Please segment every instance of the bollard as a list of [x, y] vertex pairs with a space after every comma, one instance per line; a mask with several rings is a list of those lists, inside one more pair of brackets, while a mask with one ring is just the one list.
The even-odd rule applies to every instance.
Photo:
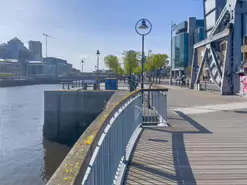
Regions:
[[204, 89], [206, 92], [206, 80], [203, 82], [205, 82], [204, 86], [205, 85]]

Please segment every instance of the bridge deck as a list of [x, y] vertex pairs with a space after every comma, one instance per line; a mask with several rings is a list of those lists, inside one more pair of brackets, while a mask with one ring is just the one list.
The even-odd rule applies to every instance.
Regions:
[[180, 112], [177, 114], [170, 113], [169, 118], [169, 122], [172, 127], [166, 128], [157, 127], [149, 128], [145, 128], [141, 134], [134, 150], [132, 158], [127, 171], [124, 184], [129, 185], [143, 184], [170, 185], [176, 184], [195, 185], [195, 184], [202, 185], [246, 185], [247, 183], [247, 124], [246, 120], [247, 110], [245, 109], [240, 111], [221, 111], [203, 114], [186, 115]]

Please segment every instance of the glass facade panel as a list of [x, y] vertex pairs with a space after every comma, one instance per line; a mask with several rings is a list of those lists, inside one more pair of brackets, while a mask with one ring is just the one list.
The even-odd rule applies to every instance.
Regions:
[[185, 22], [182, 22], [176, 26], [176, 31], [178, 32], [182, 31], [186, 31], [187, 29], [187, 21], [183, 21]]
[[179, 68], [183, 68], [188, 66], [188, 33], [182, 33], [173, 37], [172, 42], [172, 55], [173, 69]]
[[204, 40], [204, 28], [202, 27], [197, 28], [194, 32], [194, 44], [203, 40]]
[[204, 20], [196, 20], [196, 27], [204, 27]]

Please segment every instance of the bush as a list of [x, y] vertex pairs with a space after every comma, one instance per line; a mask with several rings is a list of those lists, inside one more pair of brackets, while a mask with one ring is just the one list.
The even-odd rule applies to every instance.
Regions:
[[14, 77], [16, 75], [13, 73], [0, 73], [0, 77]]

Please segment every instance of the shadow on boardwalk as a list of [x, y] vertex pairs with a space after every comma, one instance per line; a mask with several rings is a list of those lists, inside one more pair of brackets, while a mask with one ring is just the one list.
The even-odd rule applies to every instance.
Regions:
[[155, 127], [144, 128], [137, 141], [130, 161], [126, 175], [124, 184], [130, 185], [137, 184], [166, 184], [171, 185], [175, 184], [192, 185], [197, 184], [193, 174], [186, 151], [184, 139], [184, 134], [211, 134], [211, 132], [202, 126], [197, 122], [188, 116], [180, 112], [175, 112], [178, 114], [170, 114], [168, 119], [171, 126], [167, 128]]

